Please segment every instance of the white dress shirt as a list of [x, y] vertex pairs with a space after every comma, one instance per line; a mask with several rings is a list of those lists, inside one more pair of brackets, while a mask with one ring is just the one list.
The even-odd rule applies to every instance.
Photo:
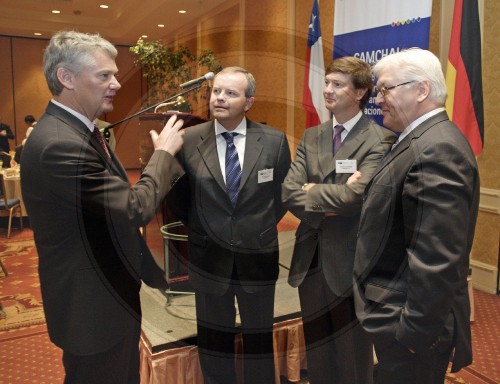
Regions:
[[335, 129], [334, 129], [336, 125], [341, 125], [345, 128], [344, 129], [341, 133], [341, 142], [343, 142], [345, 138], [348, 134], [350, 131], [359, 120], [362, 116], [362, 112], [360, 110], [358, 114], [357, 114], [352, 118], [343, 124], [341, 124], [336, 120], [335, 116], [333, 116], [332, 135], [336, 134], [335, 133]]

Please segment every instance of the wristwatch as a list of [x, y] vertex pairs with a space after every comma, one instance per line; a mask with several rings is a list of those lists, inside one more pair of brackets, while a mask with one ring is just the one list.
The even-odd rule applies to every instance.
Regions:
[[303, 192], [304, 190], [305, 189], [308, 184], [309, 186], [309, 183], [304, 183], [306, 184], [303, 184], [301, 188], [302, 190]]

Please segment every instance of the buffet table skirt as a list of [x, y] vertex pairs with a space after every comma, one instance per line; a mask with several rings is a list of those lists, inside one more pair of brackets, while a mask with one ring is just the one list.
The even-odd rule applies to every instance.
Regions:
[[[196, 346], [188, 346], [161, 351], [156, 353], [152, 353], [145, 336], [143, 332], [140, 342], [141, 370], [141, 384], [202, 384], [203, 380]], [[306, 369], [305, 345], [301, 318], [283, 321], [275, 324], [273, 333], [276, 376], [275, 377], [276, 384], [280, 384], [280, 376], [284, 376], [291, 382], [300, 382], [300, 369]], [[236, 351], [240, 350], [241, 340], [236, 339]], [[241, 380], [241, 367], [237, 367], [238, 376]]]

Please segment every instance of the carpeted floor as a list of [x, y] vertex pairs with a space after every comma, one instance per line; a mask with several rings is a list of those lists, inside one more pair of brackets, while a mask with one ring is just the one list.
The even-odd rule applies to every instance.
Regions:
[[[500, 383], [500, 297], [483, 292], [479, 290], [474, 290], [474, 301], [475, 311], [474, 322], [472, 326], [472, 333], [474, 360], [472, 365], [465, 368], [456, 375], [460, 378], [471, 380], [472, 383], [479, 383], [496, 384]], [[480, 381], [472, 381], [473, 380], [482, 380]], [[462, 381], [455, 381], [459, 383]]]
[[0, 252], [4, 269], [3, 273], [7, 275], [0, 282], [0, 300], [4, 314], [4, 318], [0, 320], [0, 331], [8, 332], [23, 327], [27, 327], [35, 325], [44, 324], [45, 320], [39, 285], [37, 266], [37, 257], [32, 238], [23, 238], [28, 232], [28, 229], [18, 236], [14, 237], [7, 242], [0, 242]]
[[[37, 269], [37, 257], [32, 238], [32, 232], [28, 227], [24, 231], [14, 230], [9, 241], [5, 236], [5, 229], [0, 221], [0, 259], [7, 273], [6, 275], [0, 274], [0, 298], [6, 318], [0, 317], [0, 384], [11, 384], [28, 383], [44, 384], [62, 383], [64, 374], [61, 362], [62, 352], [49, 341], [44, 321]], [[500, 298], [474, 289], [475, 319], [472, 329], [473, 335], [474, 363], [457, 374], [448, 374], [446, 384], [487, 384], [500, 383], [500, 307]], [[161, 256], [163, 248], [162, 239], [158, 234], [160, 219], [153, 221], [146, 229], [148, 243], [156, 255]], [[296, 225], [296, 220], [288, 215], [280, 225], [280, 230], [292, 230]], [[306, 379], [300, 383], [307, 383]]]
[[10, 240], [5, 239], [4, 229], [0, 227], [0, 258], [7, 274], [0, 280], [0, 301], [6, 318], [0, 318], [0, 384], [16, 384], [25, 383], [48, 384], [62, 383], [64, 376], [64, 370], [61, 363], [62, 351], [49, 341], [45, 323], [38, 276], [38, 259], [33, 241], [33, 232], [27, 227], [22, 232], [13, 229]]

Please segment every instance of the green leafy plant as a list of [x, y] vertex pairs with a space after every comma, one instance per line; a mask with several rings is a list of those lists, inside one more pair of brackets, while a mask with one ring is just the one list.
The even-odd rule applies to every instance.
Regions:
[[[143, 105], [147, 106], [156, 104], [172, 96], [179, 92], [179, 85], [191, 79], [196, 77], [199, 69], [216, 72], [220, 71], [221, 65], [214, 54], [213, 50], [209, 49], [202, 50], [199, 55], [193, 54], [188, 47], [181, 45], [176, 48], [169, 46], [165, 46], [161, 40], [151, 41], [145, 41], [140, 37], [136, 44], [130, 48], [130, 52], [136, 55], [134, 65], [142, 67], [143, 75], [146, 79], [149, 89], [147, 96], [143, 101]], [[185, 102], [176, 105], [176, 109], [185, 112], [192, 112], [192, 103], [198, 102], [196, 94], [191, 93], [184, 96]], [[200, 98], [206, 99], [206, 95], [201, 95]]]

